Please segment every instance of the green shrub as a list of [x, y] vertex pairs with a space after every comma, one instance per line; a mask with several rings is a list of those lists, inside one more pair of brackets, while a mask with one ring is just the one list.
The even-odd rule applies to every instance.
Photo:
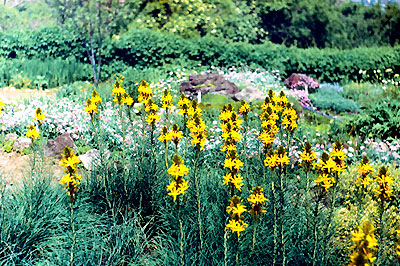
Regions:
[[357, 116], [353, 119], [348, 122], [346, 126], [347, 131], [354, 135], [358, 135], [364, 137], [386, 139], [390, 137], [395, 138], [400, 137], [400, 101], [395, 101], [391, 102], [381, 101], [381, 102], [374, 104], [367, 109], [362, 115]]
[[[149, 30], [138, 29], [127, 32], [118, 39], [104, 41], [103, 53], [104, 78], [114, 73], [120, 73], [129, 66], [137, 68], [156, 68], [168, 65], [178, 65], [182, 68], [192, 68], [199, 65], [225, 67], [247, 64], [253, 68], [279, 69], [284, 76], [293, 73], [302, 73], [316, 78], [321, 82], [329, 82], [355, 80], [359, 80], [363, 78], [358, 70], [372, 71], [376, 69], [393, 69], [394, 73], [398, 73], [400, 69], [400, 47], [382, 47], [360, 48], [348, 50], [310, 48], [303, 49], [268, 43], [254, 45], [242, 42], [230, 43], [218, 38], [208, 37], [189, 39], [184, 39], [178, 35], [162, 33]], [[0, 57], [11, 58], [37, 58], [43, 60], [53, 57], [65, 59], [72, 58], [79, 62], [87, 62], [85, 44], [82, 39], [56, 27], [47, 27], [36, 31], [12, 31], [0, 34]]]
[[345, 98], [335, 90], [327, 88], [320, 88], [317, 92], [309, 95], [309, 97], [313, 105], [319, 109], [323, 109], [325, 110], [329, 109], [337, 113], [344, 112], [351, 112], [360, 111], [358, 104], [352, 100], [347, 99]]

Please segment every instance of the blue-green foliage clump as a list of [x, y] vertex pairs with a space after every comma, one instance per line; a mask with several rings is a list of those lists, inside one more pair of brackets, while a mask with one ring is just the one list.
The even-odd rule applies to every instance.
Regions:
[[361, 111], [356, 101], [344, 98], [339, 92], [333, 89], [325, 87], [322, 87], [315, 93], [308, 95], [313, 105], [319, 109], [331, 110], [337, 113], [344, 112], [350, 112]]

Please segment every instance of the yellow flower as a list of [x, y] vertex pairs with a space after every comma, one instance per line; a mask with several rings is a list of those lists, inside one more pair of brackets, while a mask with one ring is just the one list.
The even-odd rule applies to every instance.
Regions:
[[91, 99], [92, 103], [96, 105], [97, 106], [98, 104], [102, 104], [102, 100], [100, 96], [99, 95], [96, 90], [93, 90], [91, 97]]
[[231, 229], [233, 233], [237, 233], [238, 238], [240, 236], [240, 232], [244, 231], [247, 226], [247, 224], [242, 221], [229, 220], [229, 222], [227, 226], [226, 227]]
[[35, 117], [34, 115], [33, 121], [35, 121], [39, 123], [39, 125], [43, 122], [46, 116], [41, 109], [42, 108], [37, 108], [36, 112], [35, 113]]
[[334, 182], [335, 182], [334, 177], [329, 174], [320, 173], [318, 177], [315, 181], [318, 184], [323, 183], [320, 185], [326, 189], [324, 190], [326, 190], [331, 187], [332, 187]]
[[256, 217], [267, 211], [262, 208], [262, 207], [268, 199], [264, 197], [263, 188], [262, 188], [258, 186], [255, 187], [254, 187], [248, 199], [247, 200], [251, 203], [252, 207], [252, 208], [249, 212], [253, 213], [255, 216]]
[[250, 106], [249, 105], [246, 101], [242, 100], [241, 103], [241, 105], [239, 109], [239, 113], [243, 115], [247, 115], [251, 110]]
[[128, 106], [131, 106], [132, 105], [134, 101], [132, 97], [127, 93], [125, 93], [124, 95], [123, 93], [122, 99], [122, 103]]
[[359, 225], [358, 231], [352, 233], [352, 241], [354, 245], [351, 247], [355, 251], [351, 254], [350, 259], [351, 260], [349, 266], [367, 265], [371, 265], [376, 259], [373, 254], [377, 249], [377, 244], [378, 246], [377, 240], [374, 235], [374, 231], [375, 229], [373, 225], [369, 221], [365, 221], [360, 227]]
[[71, 202], [75, 201], [75, 196], [78, 189], [78, 185], [80, 184], [79, 180], [81, 179], [81, 175], [79, 175], [76, 171], [76, 164], [80, 163], [81, 162], [79, 158], [75, 155], [71, 148], [70, 148], [66, 146], [62, 154], [62, 159], [59, 164], [65, 167], [64, 171], [67, 173], [63, 176], [59, 183], [62, 185], [64, 184], [65, 185], [65, 189], [70, 198]]
[[278, 166], [278, 155], [274, 153], [271, 151], [268, 155], [267, 153], [266, 159], [264, 161], [265, 166], [270, 168], [272, 169], [277, 166]]
[[233, 169], [238, 170], [243, 166], [243, 163], [237, 158], [232, 159], [230, 158], [226, 158], [224, 162], [224, 167], [230, 169], [232, 171]]
[[226, 212], [232, 214], [232, 216], [240, 218], [242, 217], [242, 213], [246, 212], [247, 211], [245, 206], [241, 204], [244, 201], [239, 199], [239, 197], [235, 195], [230, 202], [230, 205], [227, 207]]
[[138, 88], [138, 93], [139, 93], [138, 97], [138, 101], [146, 105], [148, 101], [153, 94], [153, 92], [150, 86], [146, 81], [142, 80]]
[[383, 165], [379, 171], [378, 176], [376, 176], [377, 187], [374, 189], [375, 197], [376, 197], [382, 201], [390, 201], [392, 198], [393, 191], [392, 187], [393, 179], [389, 174], [386, 168]]
[[160, 120], [160, 116], [158, 114], [154, 113], [149, 113], [146, 119], [146, 120], [150, 126], [151, 125], [155, 123], [155, 122]]
[[91, 98], [90, 98], [88, 99], [87, 99], [86, 103], [85, 112], [92, 116], [93, 116], [94, 113], [97, 113], [97, 105], [93, 103]]
[[162, 108], [166, 109], [170, 107], [171, 105], [172, 107], [172, 96], [168, 90], [166, 88], [163, 92], [163, 95], [161, 99], [162, 107]]
[[34, 140], [39, 137], [39, 133], [38, 131], [34, 125], [30, 125], [29, 127], [28, 125], [28, 130], [26, 134], [26, 137], [31, 138], [33, 140]]
[[229, 206], [228, 206], [226, 211], [230, 214], [230, 218], [231, 218], [226, 228], [230, 228], [234, 234], [235, 232], [238, 234], [238, 238], [240, 236], [240, 232], [244, 231], [244, 227], [248, 225], [242, 220], [242, 214], [247, 211], [245, 206], [241, 204], [242, 202], [239, 197], [235, 195], [236, 196], [233, 196]]
[[278, 166], [288, 165], [290, 161], [289, 159], [290, 158], [285, 155], [287, 154], [281, 154], [277, 157], [276, 161]]
[[0, 114], [1, 112], [2, 111], [5, 104], [1, 101], [0, 102]]

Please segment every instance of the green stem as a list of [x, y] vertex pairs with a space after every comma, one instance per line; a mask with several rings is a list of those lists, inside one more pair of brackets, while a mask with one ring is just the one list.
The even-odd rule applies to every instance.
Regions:
[[199, 157], [199, 152], [200, 151], [196, 150], [196, 157], [194, 169], [194, 173], [196, 189], [197, 204], [198, 210], [198, 220], [199, 230], [200, 248], [200, 262], [202, 261], [203, 253], [203, 242], [202, 227], [201, 212], [201, 208], [200, 193], [198, 176], [196, 174], [197, 168], [197, 164]]
[[255, 247], [256, 239], [257, 221], [258, 222], [257, 216], [255, 216], [255, 222], [253, 232], [252, 243], [251, 258], [255, 257], [254, 256]]
[[237, 239], [236, 244], [236, 251], [235, 258], [236, 266], [240, 265], [239, 264], [239, 236], [237, 236], [236, 241]]
[[284, 208], [285, 204], [284, 197], [284, 184], [282, 176], [282, 172], [280, 169], [279, 179], [280, 177], [280, 208], [280, 217], [281, 235], [282, 255], [282, 265], [284, 266], [286, 261], [286, 254], [284, 236], [284, 225], [285, 217]]
[[70, 266], [73, 266], [74, 264], [74, 252], [76, 241], [76, 235], [74, 223], [73, 218], [73, 203], [71, 199], [70, 204], [70, 221], [72, 232], [72, 244], [70, 254]]
[[277, 252], [277, 217], [276, 200], [276, 196], [275, 191], [274, 182], [273, 180], [271, 186], [273, 198], [273, 208], [274, 216], [273, 223], [274, 221], [273, 230], [273, 241], [274, 245], [273, 250], [273, 266], [277, 265], [276, 264]]
[[183, 230], [182, 221], [180, 215], [179, 200], [179, 196], [177, 199], [177, 215], [179, 224], [180, 236], [180, 262], [182, 266], [184, 265], [184, 261], [183, 244]]
[[312, 265], [314, 266], [316, 262], [316, 251], [318, 239], [317, 225], [318, 223], [318, 210], [319, 199], [318, 199], [315, 204], [314, 215], [314, 225], [313, 229], [314, 241], [313, 251], [312, 260]]

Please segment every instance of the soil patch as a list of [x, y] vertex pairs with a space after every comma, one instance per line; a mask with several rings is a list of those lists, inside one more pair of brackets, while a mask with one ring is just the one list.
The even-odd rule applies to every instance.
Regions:
[[[7, 188], [16, 187], [20, 186], [25, 178], [29, 176], [30, 168], [31, 155], [23, 155], [23, 156], [19, 153], [13, 152], [7, 153], [3, 151], [0, 151], [0, 173], [2, 178], [5, 182]], [[48, 157], [43, 157], [43, 163], [44, 175], [54, 176], [54, 180], [60, 178], [63, 174], [63, 168], [59, 165], [59, 161], [60, 160]], [[40, 165], [40, 158], [37, 158], [37, 165]]]

